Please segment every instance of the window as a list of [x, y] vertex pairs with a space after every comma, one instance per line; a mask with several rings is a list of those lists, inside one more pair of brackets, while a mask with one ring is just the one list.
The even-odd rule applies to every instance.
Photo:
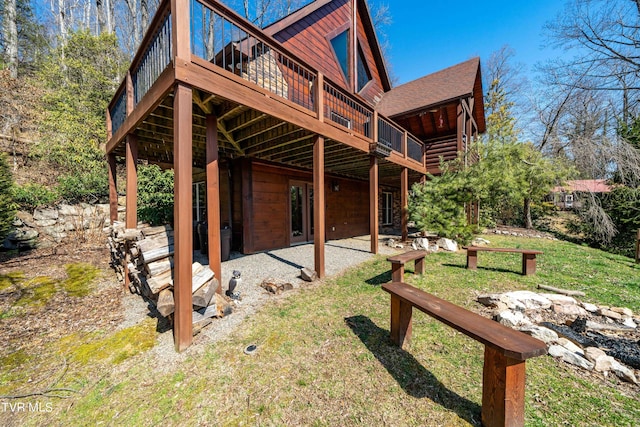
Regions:
[[206, 193], [205, 182], [198, 182], [193, 184], [192, 189], [193, 211], [193, 221], [206, 221]]
[[362, 50], [359, 44], [358, 46], [357, 69], [357, 91], [360, 92], [367, 84], [372, 78], [368, 67]]
[[393, 222], [393, 200], [392, 193], [388, 192], [382, 192], [382, 225], [391, 225]]
[[334, 37], [331, 41], [331, 44], [333, 48], [334, 52], [343, 72], [346, 81], [349, 82], [349, 54], [348, 56], [349, 48], [348, 46], [349, 42], [349, 31], [347, 30]]

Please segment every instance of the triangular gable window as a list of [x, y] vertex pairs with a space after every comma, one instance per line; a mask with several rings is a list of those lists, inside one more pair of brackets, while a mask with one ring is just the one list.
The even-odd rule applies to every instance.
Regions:
[[331, 44], [343, 72], [345, 78], [348, 83], [349, 80], [349, 67], [348, 54], [349, 50], [348, 46], [349, 40], [349, 31], [347, 30], [334, 37], [331, 41]]
[[357, 68], [357, 91], [360, 92], [367, 84], [372, 79], [371, 74], [362, 50], [359, 44], [358, 45]]

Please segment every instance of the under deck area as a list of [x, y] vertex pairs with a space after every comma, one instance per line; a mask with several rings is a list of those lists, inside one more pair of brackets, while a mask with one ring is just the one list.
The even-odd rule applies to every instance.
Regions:
[[[372, 253], [378, 252], [379, 190], [382, 185], [399, 187], [403, 238], [407, 231], [407, 198], [411, 183], [424, 179], [427, 169], [425, 142], [382, 115], [366, 100], [348, 91], [287, 50], [276, 40], [215, 0], [166, 0], [161, 3], [137, 54], [107, 110], [108, 141], [106, 146], [110, 174], [111, 218], [116, 220], [118, 185], [115, 172], [118, 157], [126, 163], [126, 227], [135, 228], [137, 224], [137, 165], [141, 160], [175, 170], [175, 225], [174, 288], [176, 303], [174, 326], [176, 349], [182, 350], [191, 344], [191, 271], [193, 239], [192, 184], [197, 173], [205, 178], [209, 263], [217, 278], [221, 276], [220, 227], [234, 225], [234, 237], [242, 240], [242, 247], [248, 254], [261, 248], [251, 240], [256, 229], [250, 207], [255, 195], [250, 175], [253, 163], [289, 171], [290, 176], [303, 176], [314, 201], [306, 207], [312, 212], [313, 233], [301, 240], [314, 242], [314, 268], [320, 278], [325, 275], [324, 244], [331, 230], [327, 231], [327, 192], [338, 191], [341, 182], [365, 187], [366, 199], [343, 198], [343, 210], [351, 203], [364, 204], [364, 224], [368, 224]], [[246, 208], [221, 217], [221, 193]], [[221, 171], [240, 182], [242, 186], [232, 186]], [[294, 243], [295, 237], [289, 238], [280, 247]], [[238, 236], [237, 228], [235, 222], [245, 226]]]

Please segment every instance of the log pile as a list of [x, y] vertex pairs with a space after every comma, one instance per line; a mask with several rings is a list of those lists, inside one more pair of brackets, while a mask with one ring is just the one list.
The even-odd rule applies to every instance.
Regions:
[[[126, 274], [128, 273], [130, 291], [143, 296], [153, 303], [159, 313], [171, 320], [175, 307], [173, 291], [173, 277], [174, 233], [170, 226], [154, 227], [140, 224], [137, 229], [127, 229], [122, 222], [116, 222], [107, 229], [109, 236], [108, 241], [111, 254], [111, 265], [120, 281], [124, 283]], [[212, 270], [195, 261], [192, 266], [192, 284], [194, 333], [198, 332], [211, 321], [211, 317], [222, 317], [231, 313], [231, 304], [218, 290], [220, 285]]]

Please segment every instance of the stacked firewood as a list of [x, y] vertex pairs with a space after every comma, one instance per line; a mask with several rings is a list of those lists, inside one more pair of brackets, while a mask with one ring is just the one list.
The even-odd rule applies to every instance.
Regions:
[[[108, 228], [111, 263], [120, 281], [124, 281], [126, 272], [128, 269], [129, 285], [131, 292], [139, 294], [150, 300], [162, 316], [171, 318], [175, 308], [173, 289], [173, 275], [174, 233], [170, 226], [153, 227], [146, 225], [139, 225], [137, 229], [126, 229], [123, 223], [117, 222]], [[218, 292], [220, 284], [213, 271], [208, 267], [196, 262], [192, 266], [192, 282], [194, 331], [199, 331], [203, 325], [210, 323], [212, 317], [223, 317], [231, 312], [231, 306], [228, 300]]]

